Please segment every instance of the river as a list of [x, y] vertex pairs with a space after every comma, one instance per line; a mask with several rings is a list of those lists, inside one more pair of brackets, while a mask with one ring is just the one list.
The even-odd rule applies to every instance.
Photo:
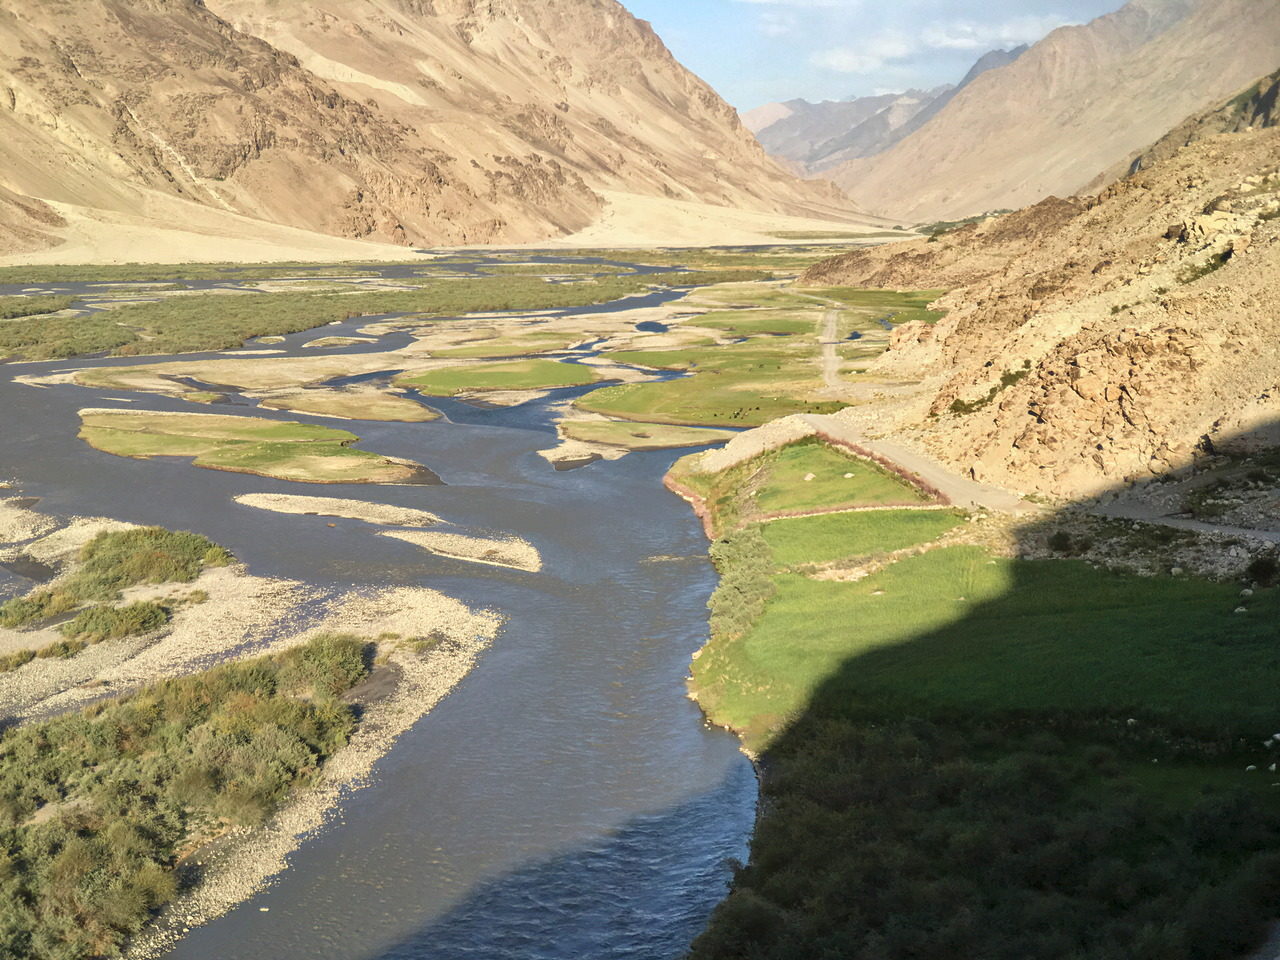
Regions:
[[[678, 452], [650, 452], [558, 473], [536, 451], [556, 444], [549, 406], [567, 392], [509, 410], [433, 402], [447, 418], [423, 424], [359, 423], [355, 428], [369, 449], [422, 462], [444, 479], [446, 486], [311, 486], [201, 469], [177, 460], [135, 461], [97, 452], [76, 438], [79, 408], [126, 397], [139, 402], [121, 407], [192, 410], [179, 400], [67, 386], [39, 389], [11, 382], [15, 375], [68, 369], [81, 363], [8, 364], [0, 389], [6, 424], [0, 474], [51, 514], [99, 515], [199, 532], [230, 548], [255, 574], [299, 579], [337, 591], [368, 585], [424, 585], [507, 616], [507, 626], [470, 676], [379, 763], [373, 783], [348, 795], [331, 824], [308, 839], [290, 859], [290, 869], [254, 900], [191, 934], [169, 956], [183, 960], [356, 960], [426, 958], [671, 960], [681, 956], [727, 888], [731, 859], [744, 859], [758, 795], [754, 772], [730, 734], [707, 727], [683, 687], [691, 655], [705, 640], [707, 599], [715, 581], [699, 525], [685, 504], [662, 488], [661, 477]], [[354, 498], [425, 509], [453, 522], [515, 534], [532, 542], [544, 556], [544, 573], [533, 574], [435, 557], [354, 521], [272, 514], [234, 504], [234, 495], [281, 492]], [[256, 415], [333, 425], [333, 420], [254, 409]], [[300, 356], [312, 330], [272, 348]], [[394, 335], [381, 343], [323, 351], [343, 354], [395, 347]], [[150, 363], [156, 358], [89, 363]]]

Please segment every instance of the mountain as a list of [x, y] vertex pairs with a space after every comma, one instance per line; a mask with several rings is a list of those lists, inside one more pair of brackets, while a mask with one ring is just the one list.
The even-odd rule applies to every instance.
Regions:
[[895, 330], [892, 349], [872, 369], [896, 394], [884, 409], [875, 403], [841, 413], [915, 439], [940, 458], [977, 477], [1017, 490], [1074, 498], [1164, 474], [1194, 462], [1206, 451], [1250, 451], [1277, 443], [1280, 403], [1275, 371], [1280, 367], [1280, 128], [1209, 137], [1153, 161], [1092, 199], [1054, 200], [937, 237], [859, 252], [819, 264], [803, 279], [814, 284], [952, 288], [937, 304], [947, 315], [934, 326], [911, 322]]
[[928, 91], [912, 90], [899, 94], [888, 94], [814, 103], [801, 99], [766, 105], [744, 114], [743, 119], [769, 154], [791, 169], [807, 174], [817, 173], [850, 160], [883, 152], [924, 124], [981, 74], [1010, 64], [1029, 48], [1023, 46], [1010, 50], [992, 51], [979, 59], [959, 85], [946, 84]]
[[1120, 10], [1083, 26], [1059, 28], [1008, 66], [980, 75], [919, 129], [882, 154], [849, 162], [826, 173], [863, 207], [914, 221], [952, 220], [996, 209], [1019, 208], [1049, 195], [1067, 196], [1079, 191], [1102, 171], [1129, 158], [1193, 113], [1221, 101], [1280, 63], [1280, 4], [1255, 0], [1134, 0]]
[[1280, 70], [1248, 86], [1229, 101], [1211, 110], [1188, 119], [1160, 140], [1123, 164], [1123, 169], [1116, 169], [1102, 175], [1096, 185], [1099, 189], [1123, 175], [1147, 168], [1175, 154], [1184, 147], [1208, 137], [1226, 133], [1236, 133], [1252, 129], [1266, 129], [1280, 124]]
[[419, 245], [530, 241], [563, 235], [592, 225], [619, 196], [691, 202], [780, 214], [839, 216], [851, 210], [834, 189], [799, 183], [766, 157], [728, 105], [674, 59], [651, 29], [613, 0], [260, 0], [41, 0], [0, 0], [0, 188], [50, 203], [59, 216], [155, 215], [158, 222], [218, 220], [227, 236], [250, 229], [243, 218], [340, 237]]

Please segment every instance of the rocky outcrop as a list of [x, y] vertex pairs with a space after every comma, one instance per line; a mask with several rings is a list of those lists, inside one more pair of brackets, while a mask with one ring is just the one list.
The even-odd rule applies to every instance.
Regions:
[[884, 153], [842, 165], [827, 174], [863, 208], [914, 222], [953, 220], [995, 210], [1020, 208], [1049, 195], [1068, 196], [1082, 191], [1103, 171], [1125, 162], [1190, 115], [1221, 102], [1280, 64], [1280, 4], [1255, 0], [1133, 0], [1122, 9], [1083, 26], [1057, 29], [1011, 64], [978, 77], [923, 127]]
[[1208, 137], [1085, 200], [1051, 201], [930, 243], [922, 241], [823, 264], [809, 274], [820, 282], [935, 287], [961, 284], [938, 302], [949, 314], [933, 328], [910, 325], [895, 332], [892, 349], [871, 371], [893, 382], [920, 380], [928, 414], [920, 421], [895, 424], [960, 470], [1012, 489], [1075, 498], [1186, 466], [1205, 451], [1273, 444], [1280, 415], [1280, 167], [1280, 129]]
[[1011, 259], [1054, 234], [1086, 209], [1086, 203], [1075, 199], [1049, 198], [1029, 208], [979, 223], [970, 224], [934, 237], [886, 246], [864, 248], [814, 265], [802, 277], [802, 283], [814, 285], [847, 285], [886, 289], [931, 288], [948, 289], [969, 285], [1003, 271]]
[[65, 225], [64, 218], [43, 202], [19, 195], [0, 187], [0, 256], [25, 253], [54, 246], [59, 242], [52, 229]]
[[1280, 123], [1280, 71], [1276, 71], [1244, 89], [1227, 102], [1204, 113], [1190, 118], [1155, 143], [1124, 163], [1122, 169], [1114, 169], [1104, 174], [1091, 186], [1100, 189], [1121, 176], [1151, 167], [1171, 157], [1184, 147], [1208, 137], [1220, 134], [1242, 132], [1253, 129], [1267, 129]]

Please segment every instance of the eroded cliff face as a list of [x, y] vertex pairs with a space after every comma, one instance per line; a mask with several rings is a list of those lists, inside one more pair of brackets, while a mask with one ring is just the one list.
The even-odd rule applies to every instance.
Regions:
[[1084, 201], [1052, 201], [930, 243], [922, 241], [816, 267], [812, 280], [931, 287], [961, 284], [939, 302], [951, 312], [937, 326], [906, 325], [876, 371], [887, 379], [919, 379], [924, 393], [918, 423], [899, 423], [945, 460], [975, 476], [1020, 490], [1074, 498], [1181, 467], [1207, 449], [1275, 443], [1274, 424], [1280, 416], [1280, 129], [1209, 137]]
[[360, 0], [253, 2], [234, 0], [0, 0], [0, 184], [18, 194], [100, 210], [136, 213], [159, 197], [181, 198], [214, 209], [338, 236], [423, 245], [532, 241], [571, 233], [595, 222], [605, 207], [601, 189], [795, 212], [841, 201], [833, 192], [794, 181], [766, 158], [725, 103], [675, 61], [653, 32], [611, 0]]

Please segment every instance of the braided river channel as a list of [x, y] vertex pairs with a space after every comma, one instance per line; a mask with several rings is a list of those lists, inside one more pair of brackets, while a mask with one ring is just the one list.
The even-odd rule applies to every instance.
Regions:
[[[446, 417], [431, 423], [360, 423], [352, 426], [369, 450], [422, 462], [445, 484], [411, 486], [307, 485], [197, 468], [184, 459], [131, 460], [95, 451], [77, 438], [79, 408], [118, 404], [123, 409], [191, 411], [175, 398], [62, 385], [37, 389], [14, 378], [88, 366], [155, 363], [151, 357], [8, 365], [0, 368], [0, 407], [6, 412], [0, 474], [51, 514], [101, 516], [198, 532], [226, 546], [257, 575], [298, 579], [337, 594], [367, 586], [423, 585], [506, 617], [506, 625], [470, 675], [381, 760], [369, 785], [349, 793], [328, 825], [307, 838], [268, 889], [221, 918], [193, 931], [168, 955], [178, 960], [504, 960], [674, 960], [683, 954], [727, 889], [733, 859], [744, 859], [758, 797], [754, 771], [730, 734], [707, 726], [683, 687], [691, 656], [706, 638], [708, 598], [716, 583], [701, 528], [687, 505], [663, 488], [660, 478], [681, 451], [644, 452], [559, 473], [537, 452], [557, 444], [551, 405], [591, 388], [576, 388], [505, 410], [431, 400]], [[232, 498], [245, 493], [317, 494], [421, 508], [456, 523], [522, 536], [542, 552], [543, 572], [532, 573], [438, 557], [350, 520], [276, 514], [237, 505]], [[215, 411], [335, 425], [333, 420], [264, 409], [235, 398]], [[378, 342], [323, 351], [344, 354], [396, 348], [406, 335], [394, 332]], [[656, 293], [617, 304], [565, 312], [582, 315], [659, 302], [674, 294]], [[272, 356], [303, 355], [312, 330], [273, 345]], [[339, 337], [372, 322], [367, 318], [323, 329]], [[14, 573], [0, 573], [0, 594], [19, 589]]]

